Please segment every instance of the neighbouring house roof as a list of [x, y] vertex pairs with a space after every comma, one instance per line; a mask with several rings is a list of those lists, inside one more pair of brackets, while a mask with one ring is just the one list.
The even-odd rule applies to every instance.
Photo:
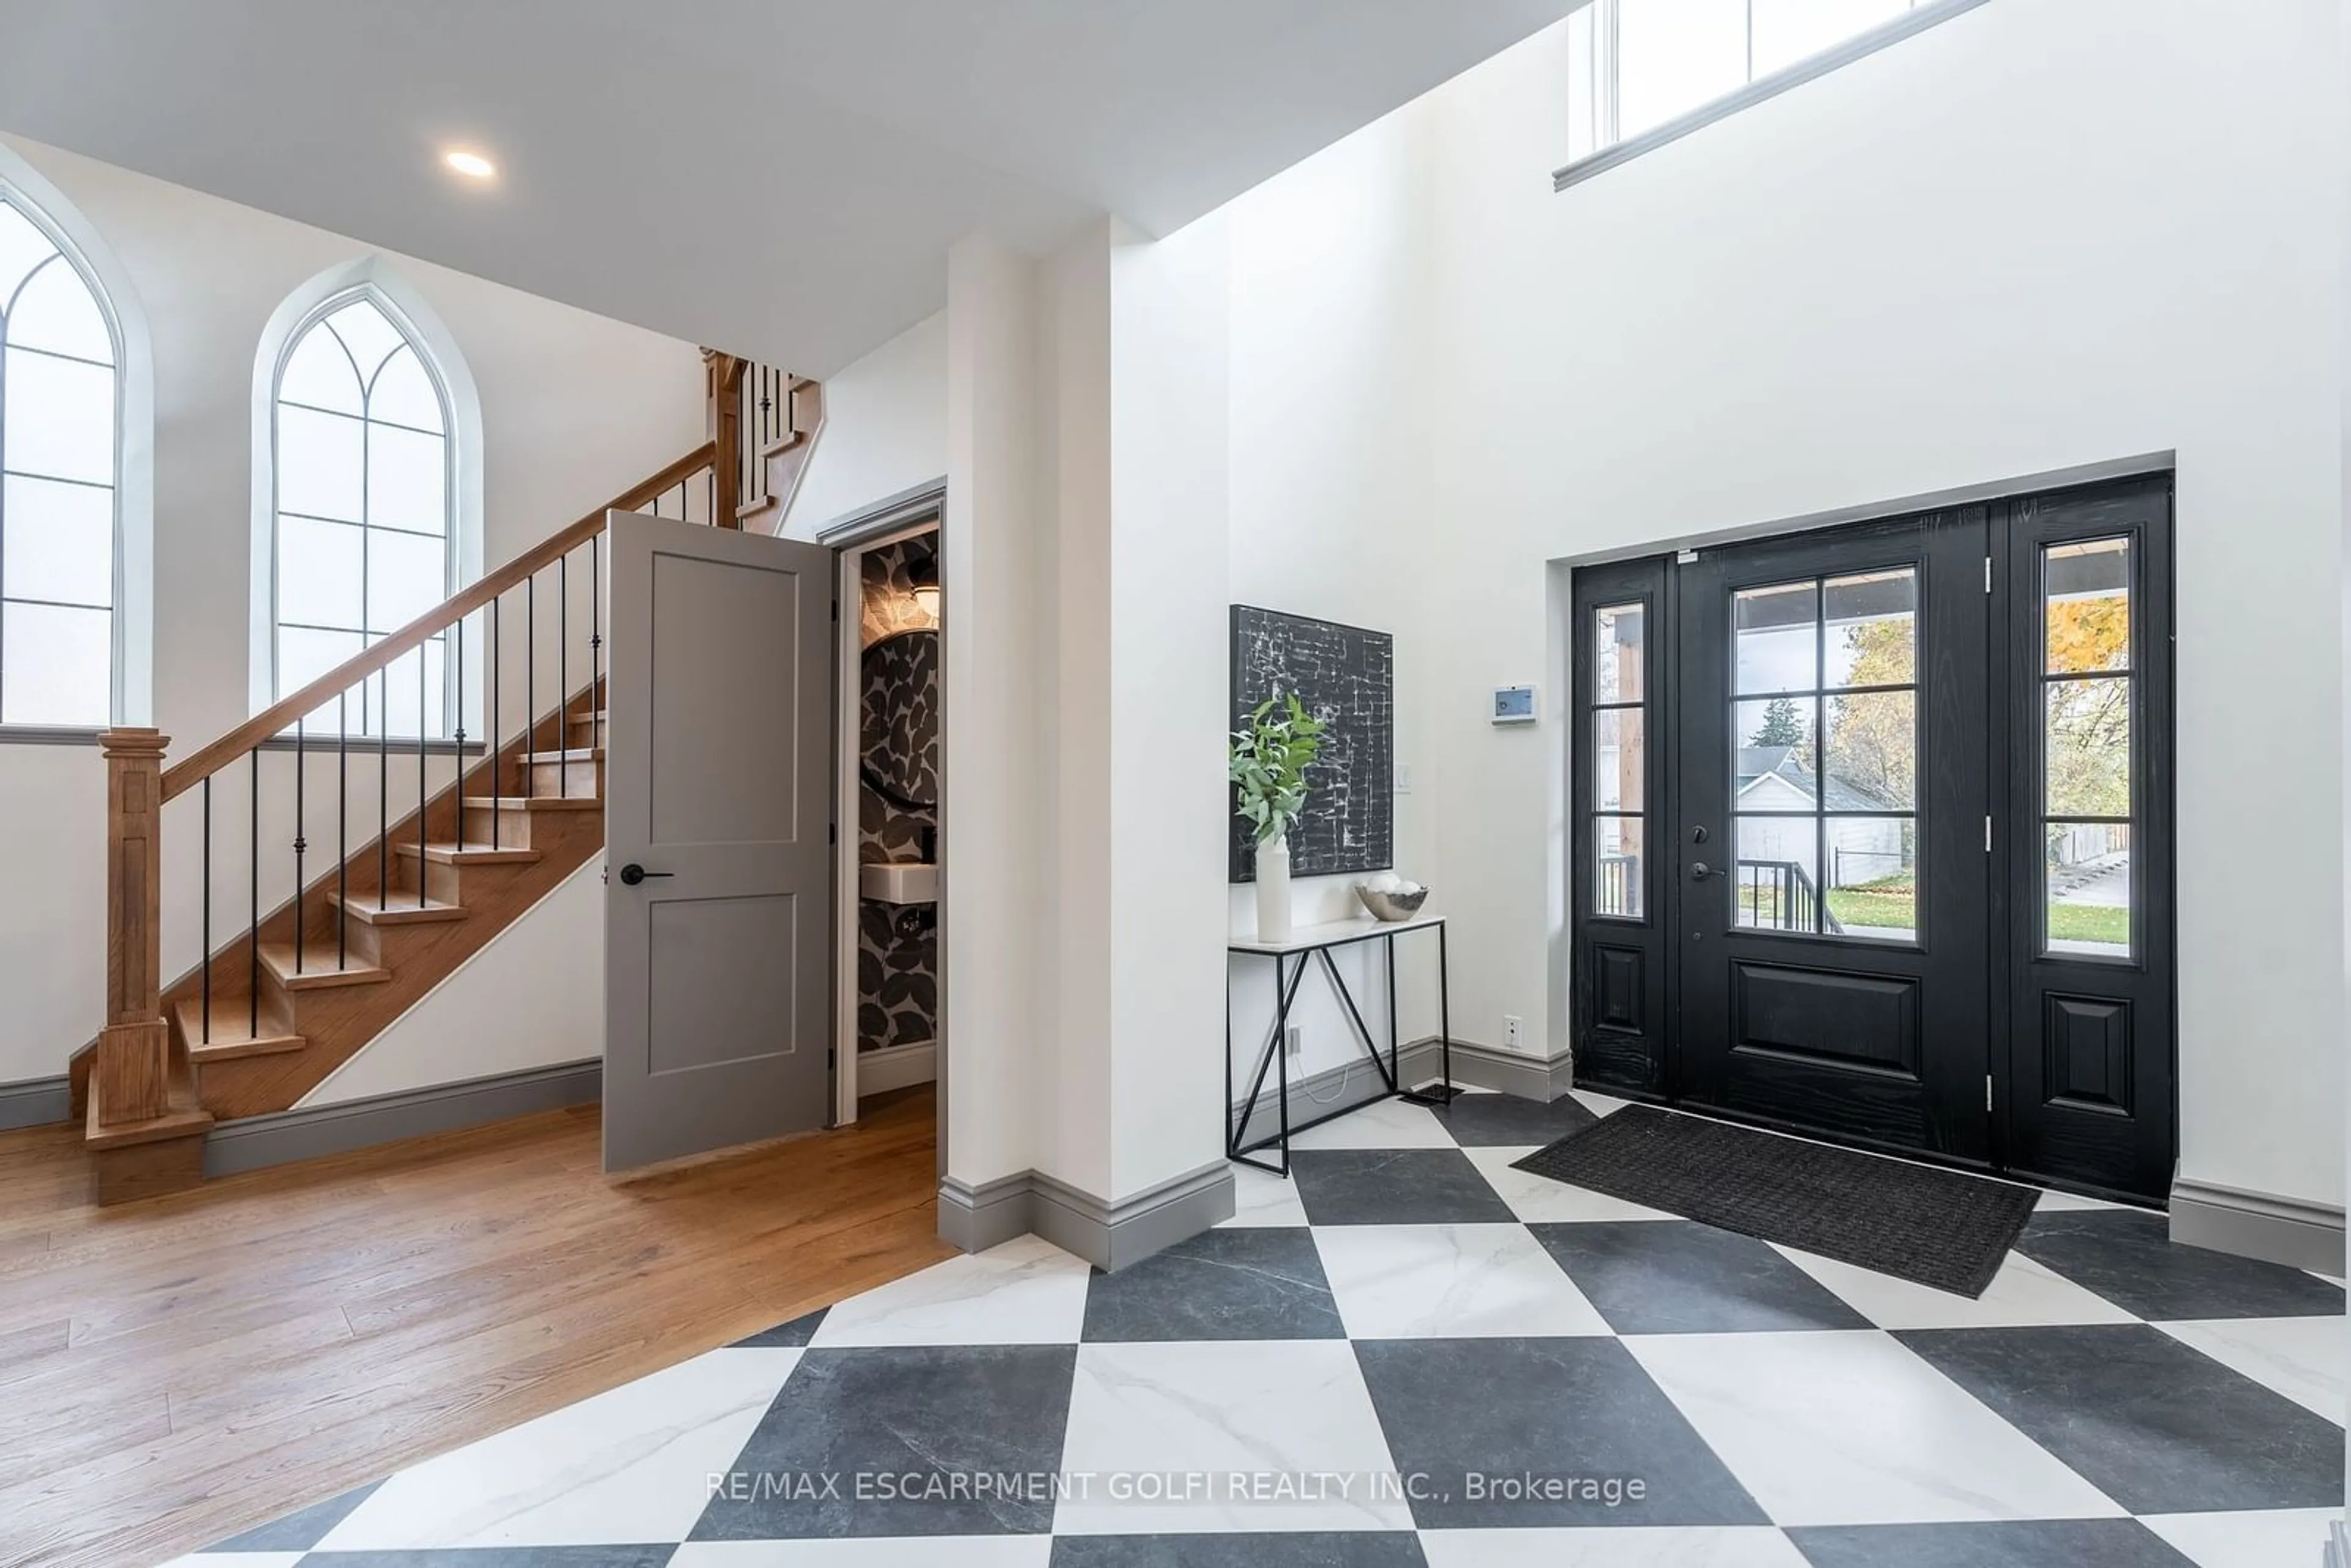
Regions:
[[[1742, 797], [1767, 779], [1774, 779], [1798, 790], [1808, 801], [1819, 795], [1818, 780], [1801, 759], [1795, 747], [1785, 746], [1740, 747], [1736, 756], [1736, 789]], [[1852, 780], [1830, 778], [1823, 804], [1828, 811], [1898, 810], [1898, 804]]]

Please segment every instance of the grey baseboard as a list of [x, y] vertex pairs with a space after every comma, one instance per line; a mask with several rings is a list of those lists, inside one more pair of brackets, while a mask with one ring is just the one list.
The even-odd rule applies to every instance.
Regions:
[[206, 1134], [204, 1155], [204, 1176], [211, 1178], [598, 1101], [601, 1097], [601, 1060], [589, 1060], [317, 1107], [304, 1107], [220, 1124]]
[[1235, 1213], [1233, 1179], [1228, 1164], [1219, 1160], [1113, 1205], [1045, 1174], [1030, 1170], [974, 1187], [949, 1178], [940, 1187], [940, 1235], [964, 1250], [977, 1251], [1031, 1232], [1101, 1269], [1117, 1270], [1212, 1227]]
[[2182, 1179], [2174, 1179], [2169, 1204], [2169, 1235], [2174, 1242], [2286, 1265], [2342, 1279], [2345, 1272], [2346, 1218], [2342, 1208]]
[[69, 1078], [62, 1076], [0, 1084], [0, 1132], [70, 1121], [71, 1096]]
[[1573, 1084], [1572, 1058], [1565, 1051], [1555, 1057], [1541, 1058], [1457, 1040], [1452, 1046], [1452, 1069], [1455, 1082], [1548, 1103], [1567, 1092]]

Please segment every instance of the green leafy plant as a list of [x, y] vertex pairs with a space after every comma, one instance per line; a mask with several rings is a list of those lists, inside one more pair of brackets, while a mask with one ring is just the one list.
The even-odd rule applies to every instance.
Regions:
[[1248, 727], [1233, 733], [1228, 748], [1228, 777], [1236, 790], [1237, 814], [1252, 825], [1255, 841], [1261, 844], [1285, 834], [1299, 818], [1307, 800], [1305, 771], [1317, 762], [1325, 726], [1308, 713], [1295, 694], [1270, 698], [1252, 712]]

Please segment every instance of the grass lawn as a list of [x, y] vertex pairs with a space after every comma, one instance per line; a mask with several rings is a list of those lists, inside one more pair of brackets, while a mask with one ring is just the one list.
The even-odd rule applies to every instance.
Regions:
[[[1916, 927], [1915, 881], [1905, 875], [1830, 891], [1827, 906], [1843, 926], [1910, 931]], [[2061, 903], [2049, 908], [2049, 936], [2054, 940], [2127, 946], [2131, 936], [2128, 908]], [[1772, 925], [1776, 913], [1774, 898], [1767, 888], [1757, 894], [1742, 894], [1740, 902], [1755, 911], [1755, 925]]]

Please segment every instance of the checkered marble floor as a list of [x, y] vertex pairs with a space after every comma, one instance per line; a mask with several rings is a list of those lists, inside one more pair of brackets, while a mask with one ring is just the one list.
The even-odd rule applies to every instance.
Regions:
[[1239, 1212], [1228, 1225], [1113, 1276], [1031, 1239], [946, 1263], [413, 1468], [183, 1560], [183, 1568], [2314, 1568], [2344, 1497], [2346, 1358], [2343, 1289], [2314, 1275], [2168, 1244], [2161, 1217], [2050, 1194], [1984, 1297], [1969, 1301], [1513, 1171], [1510, 1163], [1614, 1103], [1580, 1094], [1548, 1106], [1479, 1093], [1441, 1113], [1389, 1101], [1296, 1139], [1293, 1180], [1238, 1168]]

